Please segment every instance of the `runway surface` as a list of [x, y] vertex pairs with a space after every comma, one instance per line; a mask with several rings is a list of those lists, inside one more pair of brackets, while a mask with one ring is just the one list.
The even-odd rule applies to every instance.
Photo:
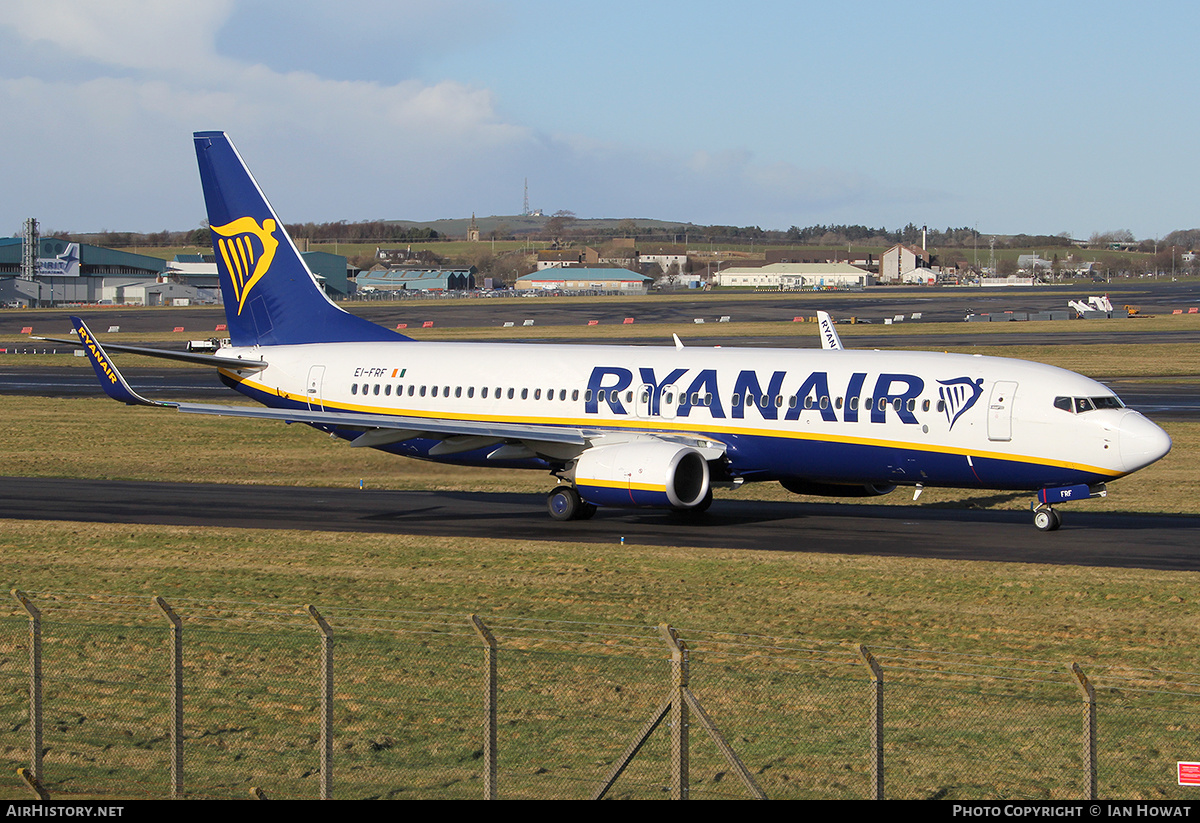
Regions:
[[[699, 318], [711, 323], [726, 315], [734, 322], [785, 321], [823, 309], [839, 319], [862, 318], [877, 324], [901, 314], [909, 319], [919, 311], [924, 321], [962, 321], [967, 314], [1066, 310], [1069, 299], [1108, 293], [1115, 308], [1136, 304], [1144, 315], [1169, 313], [1200, 306], [1200, 284], [1126, 279], [1111, 284], [1095, 283], [1015, 288], [912, 288], [878, 287], [862, 292], [793, 292], [760, 296], [724, 291], [701, 293], [677, 292], [666, 298], [637, 296], [586, 301], [548, 297], [503, 300], [483, 299], [446, 301], [433, 298], [414, 298], [397, 302], [347, 302], [340, 304], [344, 309], [391, 329], [401, 322], [413, 327], [432, 320], [435, 327], [500, 327], [506, 320], [519, 326], [529, 319], [537, 325], [585, 325], [589, 320], [620, 325], [630, 316], [638, 323], [693, 323]], [[216, 326], [227, 322], [220, 307], [147, 308], [117, 307], [101, 309], [0, 310], [0, 334], [19, 334], [23, 327], [32, 327], [36, 335], [62, 336], [70, 331], [69, 315], [80, 313], [101, 339], [110, 326], [119, 326], [121, 332], [162, 332], [165, 339], [180, 341], [217, 335]], [[174, 327], [184, 327], [185, 333], [173, 333]]]
[[562, 523], [549, 519], [542, 495], [418, 492], [0, 477], [0, 518], [14, 519], [357, 532], [491, 538], [519, 535], [522, 540], [710, 548], [1098, 566], [1200, 572], [1200, 517], [1183, 517], [1088, 513], [1085, 505], [1064, 508], [1064, 527], [1056, 533], [1037, 532], [1028, 513], [1001, 511], [720, 500], [705, 515], [689, 516], [659, 511], [601, 510], [593, 520]]

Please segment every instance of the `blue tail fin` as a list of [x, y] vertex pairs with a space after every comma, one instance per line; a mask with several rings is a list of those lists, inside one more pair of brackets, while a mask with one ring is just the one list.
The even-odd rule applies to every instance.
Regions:
[[327, 298], [231, 142], [223, 132], [196, 132], [194, 140], [231, 341], [236, 346], [294, 344], [324, 342], [363, 342], [408, 340], [404, 336], [343, 311]]

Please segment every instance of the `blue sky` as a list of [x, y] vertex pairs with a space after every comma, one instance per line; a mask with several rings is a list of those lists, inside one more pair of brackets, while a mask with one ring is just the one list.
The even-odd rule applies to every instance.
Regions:
[[983, 233], [1072, 233], [1128, 229], [1141, 239], [1200, 225], [1196, 212], [1200, 6], [1179, 2], [990, 2], [689, 3], [354, 0], [335, 4], [292, 0], [153, 0], [5, 0], [0, 17], [0, 99], [9, 115], [0, 153], [0, 234], [15, 233], [26, 216], [38, 216], [44, 229], [152, 231], [193, 227], [205, 217], [189, 135], [196, 130], [227, 130], [285, 221], [427, 219], [520, 212], [526, 177], [532, 206], [590, 217], [643, 217], [783, 229], [820, 223], [978, 227]]

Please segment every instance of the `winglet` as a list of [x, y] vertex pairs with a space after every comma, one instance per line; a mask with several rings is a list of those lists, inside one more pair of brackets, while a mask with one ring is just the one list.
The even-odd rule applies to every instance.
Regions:
[[822, 344], [822, 348], [828, 350], [843, 350], [844, 347], [834, 327], [833, 321], [829, 314], [823, 311], [818, 311], [817, 316], [820, 328], [820, 332]]
[[103, 389], [111, 398], [130, 405], [142, 405], [175, 407], [176, 404], [148, 400], [133, 391], [90, 330], [80, 318], [72, 316], [73, 329], [79, 338], [84, 350], [89, 358]]

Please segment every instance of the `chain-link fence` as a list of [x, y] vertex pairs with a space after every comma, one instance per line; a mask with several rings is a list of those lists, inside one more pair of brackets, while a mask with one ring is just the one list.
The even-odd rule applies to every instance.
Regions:
[[0, 789], [10, 799], [41, 791], [51, 797], [336, 798], [872, 798], [1022, 799], [1195, 798], [1195, 789], [1177, 785], [1176, 761], [1194, 759], [1200, 747], [1200, 694], [1192, 672], [1086, 670], [1063, 663], [724, 634], [685, 627], [570, 623], [499, 617], [258, 604], [59, 593], [16, 594], [0, 615], [0, 745], [10, 778]]

